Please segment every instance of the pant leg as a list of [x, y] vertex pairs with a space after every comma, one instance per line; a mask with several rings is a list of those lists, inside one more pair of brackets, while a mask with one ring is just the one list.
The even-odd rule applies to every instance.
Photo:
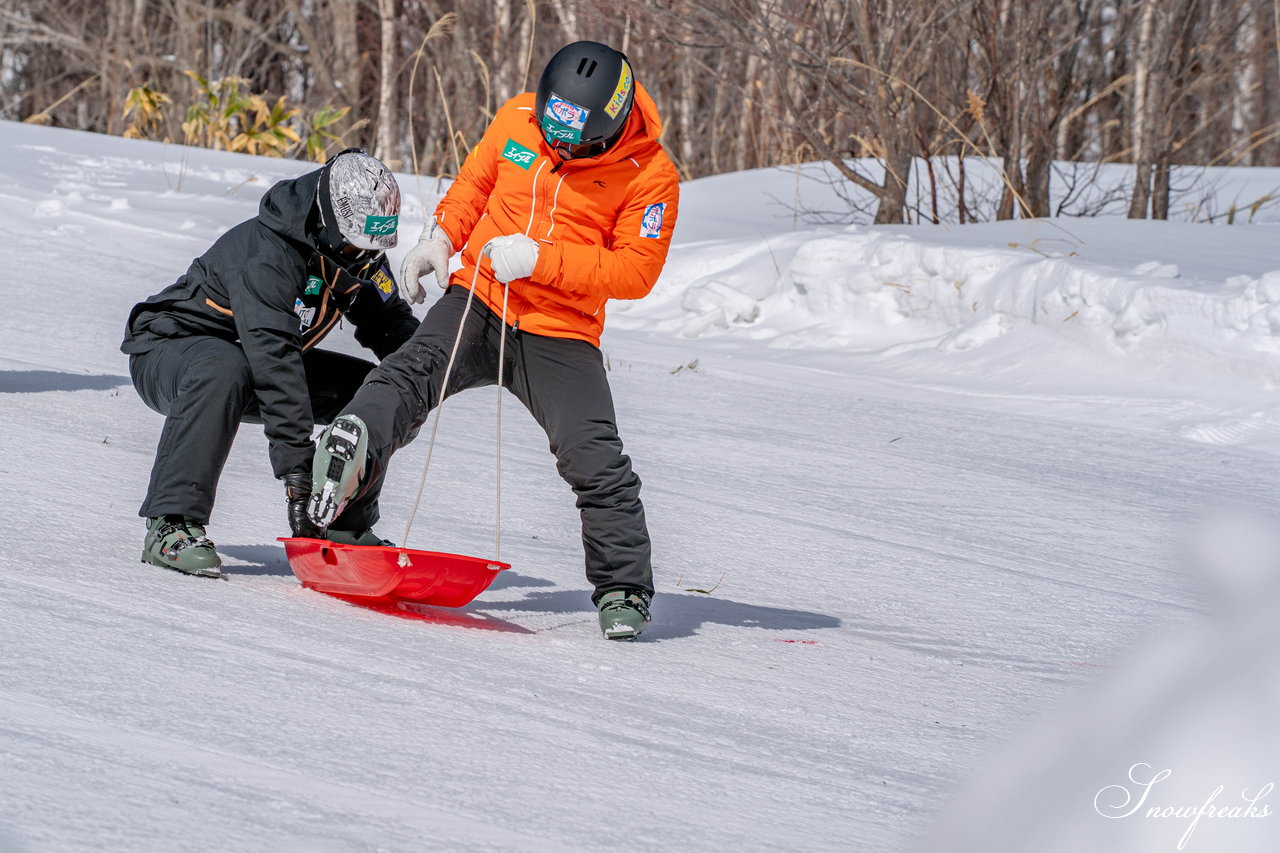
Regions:
[[371, 361], [357, 357], [325, 350], [311, 349], [302, 355], [309, 391], [314, 423], [326, 426], [345, 409], [376, 365]]
[[147, 493], [138, 515], [146, 518], [172, 514], [190, 517], [201, 523], [208, 523], [214, 503], [218, 481], [243, 414], [253, 396], [252, 378], [246, 356], [236, 344], [215, 337], [192, 337], [162, 341], [149, 351], [131, 356], [130, 369], [135, 388], [147, 406], [166, 416], [157, 449]]
[[[302, 354], [314, 424], [327, 425], [347, 406], [369, 373], [376, 366], [373, 362], [356, 357], [330, 351], [314, 349]], [[241, 419], [243, 423], [263, 424], [256, 396], [252, 396], [245, 408]]]
[[[373, 362], [354, 356], [312, 348], [303, 355], [314, 423], [321, 425], [328, 425], [347, 407], [362, 384], [375, 366]], [[337, 530], [362, 531], [373, 527], [380, 518], [378, 494], [374, 492], [350, 502], [342, 514], [334, 520], [332, 527]]]
[[[392, 454], [413, 439], [433, 408], [440, 402], [445, 372], [467, 301], [468, 290], [454, 285], [433, 305], [410, 340], [373, 370], [344, 412], [359, 416], [368, 428], [367, 472], [352, 505], [370, 498], [377, 500]], [[445, 396], [470, 388], [497, 384], [498, 319], [479, 299], [473, 299]]]
[[653, 593], [650, 540], [640, 497], [641, 484], [619, 438], [612, 398], [600, 349], [584, 341], [520, 334], [515, 351], [511, 388], [546, 432], [557, 463], [557, 469], [576, 495], [581, 518], [586, 574], [596, 591], [594, 598], [614, 589], [633, 588]]

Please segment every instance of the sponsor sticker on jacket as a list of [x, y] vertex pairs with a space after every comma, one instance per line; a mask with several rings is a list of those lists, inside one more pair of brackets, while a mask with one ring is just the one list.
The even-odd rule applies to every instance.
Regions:
[[646, 238], [660, 238], [666, 203], [654, 203], [647, 206], [643, 217], [639, 236]]
[[508, 139], [504, 148], [502, 156], [524, 170], [528, 170], [537, 157], [537, 153], [512, 139]]
[[383, 269], [379, 268], [372, 277], [372, 281], [380, 294], [383, 301], [387, 301], [392, 295], [395, 289], [395, 283], [389, 274]]
[[376, 216], [370, 215], [365, 217], [364, 233], [369, 235], [380, 236], [395, 234], [398, 227], [398, 215], [382, 216]]
[[619, 80], [614, 92], [604, 109], [609, 118], [616, 118], [624, 105], [633, 87], [633, 78], [629, 64], [623, 60]]
[[297, 298], [295, 302], [294, 310], [300, 319], [299, 331], [304, 331], [310, 327], [314, 321], [316, 308], [306, 306], [301, 298]]
[[320, 294], [324, 285], [324, 280], [317, 276], [309, 276], [304, 291], [304, 296], [312, 296]]

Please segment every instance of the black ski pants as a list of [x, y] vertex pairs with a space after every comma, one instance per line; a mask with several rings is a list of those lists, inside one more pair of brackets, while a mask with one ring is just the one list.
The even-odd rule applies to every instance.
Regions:
[[[218, 481], [241, 422], [262, 424], [247, 356], [237, 344], [210, 335], [160, 340], [153, 349], [130, 356], [130, 373], [136, 390], [148, 407], [165, 416], [147, 493], [138, 515], [145, 518], [179, 514], [207, 524], [214, 505]], [[303, 354], [314, 422], [326, 425], [343, 410], [374, 365], [368, 361], [343, 354], [313, 349]], [[333, 526], [342, 530], [361, 530], [372, 526], [378, 516], [376, 496], [370, 501], [355, 501]], [[281, 519], [286, 515], [282, 486]]]
[[[497, 383], [500, 334], [506, 333], [504, 384], [526, 407], [546, 433], [560, 474], [573, 490], [580, 513], [587, 579], [595, 586], [595, 598], [615, 589], [640, 589], [652, 594], [651, 548], [640, 493], [641, 484], [618, 436], [614, 407], [600, 350], [589, 342], [530, 334], [507, 327], [478, 299], [472, 300], [446, 395]], [[365, 421], [369, 433], [368, 468], [359, 498], [376, 496], [392, 454], [412, 440], [440, 399], [446, 366], [467, 301], [468, 290], [452, 285], [432, 307], [411, 339], [374, 369], [345, 411]]]

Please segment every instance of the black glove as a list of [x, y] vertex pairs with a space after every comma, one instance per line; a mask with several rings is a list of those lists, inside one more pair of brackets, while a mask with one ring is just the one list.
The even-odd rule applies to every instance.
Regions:
[[287, 504], [290, 528], [294, 537], [324, 538], [324, 530], [313, 523], [307, 513], [307, 506], [312, 492], [310, 472], [289, 474], [285, 476]]

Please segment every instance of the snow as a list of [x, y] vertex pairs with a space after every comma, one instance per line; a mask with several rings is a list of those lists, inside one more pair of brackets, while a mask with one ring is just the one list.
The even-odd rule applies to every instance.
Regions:
[[[300, 588], [275, 538], [286, 531], [282, 487], [271, 479], [260, 429], [243, 428], [223, 476], [210, 534], [226, 560], [227, 581], [190, 578], [139, 563], [144, 526], [137, 516], [162, 420], [133, 393], [118, 343], [129, 306], [171, 282], [222, 231], [253, 214], [262, 191], [306, 165], [0, 122], [0, 225], [6, 260], [0, 333], [0, 500], [10, 532], [0, 553], [0, 850], [16, 851], [827, 850], [1079, 850], [1276, 849], [1279, 815], [1244, 816], [1249, 795], [1273, 813], [1280, 766], [1275, 501], [1280, 472], [1280, 215], [1263, 206], [1250, 224], [1074, 219], [951, 226], [811, 225], [790, 206], [836, 207], [819, 167], [751, 172], [687, 183], [671, 259], [654, 293], [635, 303], [613, 303], [604, 348], [624, 439], [642, 477], [658, 582], [653, 624], [635, 645], [602, 640], [582, 572], [577, 514], [534, 422], [508, 395], [503, 404], [501, 558], [514, 566], [469, 607], [381, 613]], [[449, 401], [410, 546], [487, 556], [494, 554], [495, 391], [474, 391]], [[1216, 170], [1176, 210], [1247, 204], [1280, 184], [1280, 170]], [[417, 491], [425, 440], [399, 454], [384, 493], [383, 535], [398, 536]], [[400, 262], [440, 191], [436, 181], [405, 176]], [[1116, 803], [1168, 768], [1143, 802], [1183, 816], [1124, 815]], [[345, 329], [324, 345], [359, 353]], [[1206, 802], [1238, 811], [1190, 818]]]

